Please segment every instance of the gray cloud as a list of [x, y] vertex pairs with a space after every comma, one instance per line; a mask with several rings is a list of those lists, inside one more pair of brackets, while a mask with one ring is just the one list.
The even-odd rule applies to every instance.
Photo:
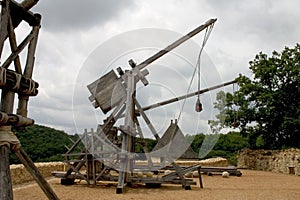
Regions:
[[35, 8], [34, 6], [34, 11], [42, 13], [43, 17], [42, 24], [45, 30], [52, 31], [85, 31], [90, 28], [97, 26], [101, 26], [111, 20], [116, 19], [119, 17], [123, 10], [128, 9], [133, 9], [133, 5], [134, 5], [132, 0], [92, 0], [83, 1], [75, 0], [41, 0]]
[[[285, 45], [294, 46], [299, 40], [300, 29], [296, 22], [300, 20], [299, 1], [295, 0], [282, 1], [236, 0], [228, 1], [224, 0], [178, 1], [168, 0], [164, 1], [156, 0], [146, 1], [114, 0], [110, 1], [98, 0], [81, 1], [75, 0], [41, 0], [33, 10], [43, 15], [42, 22], [41, 36], [39, 40], [36, 63], [35, 78], [40, 84], [40, 94], [30, 102], [29, 113], [39, 123], [62, 129], [69, 133], [82, 132], [84, 128], [90, 128], [95, 127], [102, 117], [99, 109], [95, 110], [87, 99], [89, 95], [86, 85], [95, 80], [110, 70], [120, 65], [128, 69], [128, 60], [132, 58], [138, 63], [175, 40], [182, 34], [186, 33], [210, 18], [218, 17], [218, 21], [206, 46], [201, 66], [203, 81], [202, 88], [210, 86], [234, 79], [239, 73], [251, 75], [248, 66], [248, 61], [252, 60], [259, 51], [269, 53], [274, 50], [280, 51]], [[179, 95], [185, 94], [199, 49], [195, 44], [188, 43], [182, 51], [182, 45], [173, 53], [167, 55], [149, 67], [150, 74], [147, 78], [154, 86], [146, 87], [142, 86], [140, 100], [143, 105], [147, 105]], [[201, 96], [201, 100], [204, 106], [204, 111], [197, 115], [194, 110], [196, 97], [187, 102], [183, 111], [181, 126], [184, 133], [207, 132], [207, 120], [213, 118], [214, 114], [213, 104], [215, 91]], [[178, 117], [182, 102], [148, 112], [158, 130], [163, 131], [169, 123], [170, 119]], [[128, 36], [111, 44], [109, 37], [118, 36]], [[200, 46], [202, 41], [202, 34], [200, 34], [192, 39]], [[126, 31], [138, 30], [135, 34], [126, 34]], [[101, 47], [98, 51], [91, 53], [96, 47]], [[198, 88], [193, 83], [192, 92]], [[171, 30], [170, 34], [163, 34], [169, 32], [164, 29]], [[155, 28], [162, 29], [159, 33]], [[232, 87], [225, 88], [230, 91]], [[199, 125], [194, 122], [198, 120]]]

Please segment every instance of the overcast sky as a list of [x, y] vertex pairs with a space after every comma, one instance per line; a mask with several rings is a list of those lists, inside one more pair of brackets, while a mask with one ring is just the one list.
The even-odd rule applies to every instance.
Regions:
[[[41, 124], [56, 128], [72, 134], [83, 132], [84, 128], [96, 128], [97, 124], [101, 118], [101, 112], [94, 109], [88, 99], [89, 93], [85, 85], [92, 82], [98, 77], [120, 65], [124, 68], [128, 67], [127, 60], [132, 58], [138, 63], [175, 40], [182, 34], [185, 34], [212, 18], [217, 18], [217, 22], [205, 47], [204, 63], [201, 67], [201, 88], [208, 87], [218, 83], [232, 80], [240, 74], [251, 76], [248, 63], [257, 53], [261, 51], [270, 55], [273, 50], [281, 51], [285, 46], [293, 47], [300, 40], [300, 14], [299, 10], [300, 4], [299, 0], [289, 0], [285, 1], [275, 0], [175, 0], [106, 0], [88, 0], [84, 1], [74, 0], [41, 0], [32, 11], [42, 14], [42, 25], [38, 45], [34, 75], [34, 80], [40, 83], [39, 95], [30, 99], [29, 117], [34, 118], [37, 124]], [[151, 84], [146, 87], [139, 85], [139, 97], [142, 104], [153, 103], [180, 95], [185, 95], [196, 61], [203, 34], [199, 34], [180, 51], [165, 58], [149, 69], [150, 74], [147, 78]], [[195, 114], [194, 109], [196, 98], [186, 102], [180, 123], [184, 133], [210, 132], [206, 120], [213, 118], [215, 112], [212, 108], [214, 95], [212, 93], [201, 96], [205, 112]], [[158, 130], [162, 133], [171, 119], [178, 117], [182, 103], [177, 103], [173, 105], [148, 112]], [[18, 31], [26, 33], [26, 27], [20, 26]]]

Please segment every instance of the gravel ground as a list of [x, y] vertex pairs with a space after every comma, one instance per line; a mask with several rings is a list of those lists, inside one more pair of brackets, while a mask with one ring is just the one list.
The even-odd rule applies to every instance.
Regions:
[[[60, 179], [54, 179], [48, 180], [51, 186], [61, 200], [74, 200], [78, 199], [83, 200], [101, 199], [105, 200], [118, 199], [130, 200], [135, 199], [156, 200], [197, 199], [213, 200], [217, 199], [244, 200], [250, 199], [255, 200], [263, 199], [261, 200], [289, 200], [287, 199], [294, 200], [300, 199], [300, 176], [258, 171], [242, 170], [243, 175], [240, 177], [231, 176], [228, 178], [223, 178], [219, 175], [208, 176], [204, 174], [202, 177], [204, 188], [200, 190], [199, 186], [192, 186], [192, 190], [185, 190], [177, 185], [164, 185], [160, 188], [146, 188], [142, 185], [135, 185], [132, 187], [127, 189], [126, 193], [120, 194], [116, 194], [116, 184], [98, 183], [98, 186], [88, 187], [83, 181], [72, 186], [64, 186], [60, 185]], [[39, 187], [34, 183], [14, 187], [14, 200], [40, 200], [47, 199]]]

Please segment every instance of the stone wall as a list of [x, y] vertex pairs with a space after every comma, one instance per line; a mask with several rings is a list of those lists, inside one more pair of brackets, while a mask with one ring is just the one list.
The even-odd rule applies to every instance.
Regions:
[[[16, 164], [18, 165], [12, 165], [10, 166], [12, 182], [14, 184], [20, 184], [32, 181], [34, 180], [30, 174], [29, 174], [24, 166], [20, 164]], [[62, 162], [51, 162], [47, 163], [35, 163], [35, 164], [41, 173], [44, 177], [52, 177], [51, 172], [56, 171], [65, 171], [65, 166], [66, 164]]]
[[239, 152], [238, 159], [238, 167], [243, 168], [258, 170], [278, 172], [283, 173], [299, 175], [300, 177], [300, 149], [296, 149], [292, 148], [293, 149], [281, 150], [255, 150], [245, 149]]

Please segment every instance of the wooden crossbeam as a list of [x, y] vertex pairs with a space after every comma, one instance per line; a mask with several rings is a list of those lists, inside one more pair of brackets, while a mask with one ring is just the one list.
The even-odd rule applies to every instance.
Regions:
[[29, 78], [27, 78], [21, 74], [17, 73], [14, 71], [0, 67], [0, 89], [4, 89], [12, 91], [17, 93], [26, 95], [31, 96], [36, 96], [38, 92], [37, 88], [39, 87], [39, 84], [31, 79]]
[[[40, 18], [40, 15], [38, 14], [34, 14], [28, 10], [34, 5], [32, 5], [28, 4], [29, 1], [24, 1], [24, 3], [20, 4], [16, 2], [13, 0], [11, 0], [9, 5], [11, 14], [13, 21], [13, 26], [16, 27], [19, 25], [22, 20], [26, 21], [30, 26], [34, 26], [39, 25], [39, 20], [36, 18]], [[37, 1], [36, 2], [37, 4]]]

